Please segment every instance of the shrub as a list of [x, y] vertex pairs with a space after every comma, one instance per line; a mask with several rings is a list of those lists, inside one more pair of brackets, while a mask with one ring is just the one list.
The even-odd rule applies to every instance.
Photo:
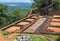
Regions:
[[13, 32], [3, 31], [2, 34], [4, 35], [8, 35], [12, 33]]

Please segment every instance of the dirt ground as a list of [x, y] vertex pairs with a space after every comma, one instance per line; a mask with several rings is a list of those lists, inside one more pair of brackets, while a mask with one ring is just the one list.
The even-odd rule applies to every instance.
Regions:
[[0, 33], [0, 41], [13, 41], [13, 40], [17, 34], [15, 33], [8, 35], [5, 36]]

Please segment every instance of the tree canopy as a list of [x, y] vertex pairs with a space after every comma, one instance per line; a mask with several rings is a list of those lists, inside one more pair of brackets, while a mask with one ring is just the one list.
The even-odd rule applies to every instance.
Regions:
[[57, 7], [55, 8], [59, 7], [58, 3], [59, 5], [59, 0], [34, 0], [34, 2], [32, 6], [33, 9], [38, 9], [45, 6], [50, 4], [52, 1], [54, 3], [54, 7]]
[[0, 26], [4, 26], [8, 18], [8, 16], [5, 12], [7, 11], [7, 6], [5, 5], [0, 4]]
[[10, 12], [8, 9], [8, 6], [1, 4], [0, 5], [0, 27], [3, 27], [16, 21], [21, 19], [23, 16], [21, 18], [21, 13], [20, 9], [18, 9], [10, 10], [13, 12], [9, 13], [8, 14], [8, 10]]
[[7, 18], [9, 16], [6, 15], [7, 7], [8, 6], [4, 5], [0, 4], [0, 17], [4, 17]]

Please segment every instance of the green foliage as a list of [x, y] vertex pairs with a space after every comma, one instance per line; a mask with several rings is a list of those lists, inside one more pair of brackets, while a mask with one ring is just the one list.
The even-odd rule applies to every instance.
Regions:
[[44, 5], [48, 5], [48, 4], [47, 0], [34, 0], [34, 2], [32, 6], [33, 9], [34, 7], [39, 9], [40, 7], [41, 9], [42, 3]]
[[11, 16], [13, 20], [14, 21], [20, 19], [20, 10], [18, 9], [19, 10], [14, 10], [12, 14], [11, 15]]
[[2, 35], [8, 35], [12, 33], [13, 32], [4, 31], [3, 30]]
[[0, 4], [0, 9], [7, 10], [7, 6], [2, 4]]
[[47, 34], [43, 34], [41, 35], [47, 36], [53, 39], [57, 40], [60, 36], [56, 35]]
[[4, 26], [5, 25], [7, 20], [6, 19], [5, 17], [0, 17], [0, 27]]
[[11, 10], [13, 11], [10, 13], [8, 13], [8, 8], [7, 10], [8, 6], [1, 4], [0, 5], [0, 28], [8, 25], [12, 23], [25, 17], [26, 14], [22, 14], [20, 9]]
[[57, 41], [60, 41], [60, 37], [58, 37]]
[[[48, 5], [48, 4], [47, 0], [34, 0], [34, 2], [32, 6], [33, 9], [37, 8], [35, 9], [40, 9], [41, 5], [43, 4], [44, 5]], [[55, 9], [58, 9], [59, 7], [59, 0], [52, 0], [52, 1], [54, 4]]]
[[8, 18], [8, 16], [5, 12], [7, 11], [7, 6], [5, 5], [0, 4], [0, 27], [5, 26], [6, 22]]
[[41, 2], [42, 4], [41, 0], [34, 0], [34, 3], [32, 4], [32, 8], [36, 8], [36, 9], [41, 6]]
[[1, 14], [5, 14], [3, 13], [7, 12], [7, 8], [8, 8], [6, 5], [0, 4], [0, 10]]
[[37, 36], [32, 36], [30, 37], [34, 40], [32, 41], [47, 41], [47, 40], [41, 37]]
[[54, 7], [55, 9], [59, 9], [60, 8], [59, 5], [59, 0], [52, 0], [53, 4], [54, 2]]

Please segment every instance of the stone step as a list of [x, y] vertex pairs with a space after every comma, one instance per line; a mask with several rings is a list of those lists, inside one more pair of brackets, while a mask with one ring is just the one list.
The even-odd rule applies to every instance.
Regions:
[[54, 31], [55, 32], [60, 32], [60, 28], [59, 28], [50, 27], [46, 29], [50, 29]]
[[57, 33], [60, 32], [60, 15], [54, 15], [54, 18], [52, 20], [50, 26], [46, 29], [51, 29], [53, 31]]
[[50, 26], [60, 26], [60, 22], [51, 22]]
[[25, 19], [28, 21], [34, 21], [34, 19]]
[[60, 23], [60, 19], [52, 19], [52, 21], [59, 21]]
[[60, 17], [60, 15], [54, 15], [54, 17]]

